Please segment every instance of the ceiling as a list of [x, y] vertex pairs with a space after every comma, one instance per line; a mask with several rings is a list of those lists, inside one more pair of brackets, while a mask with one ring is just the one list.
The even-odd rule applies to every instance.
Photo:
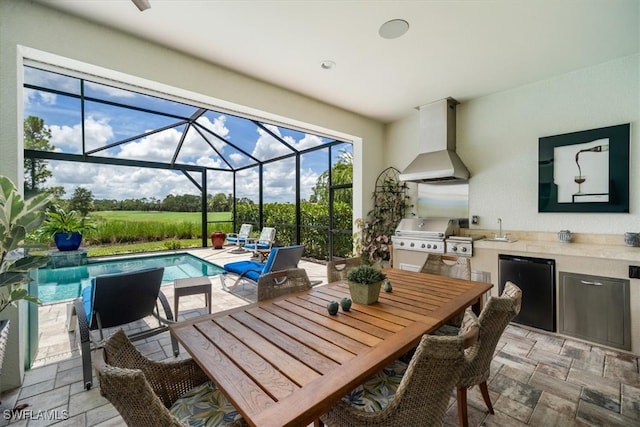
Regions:
[[[179, 0], [150, 0], [151, 8], [141, 13], [130, 0], [35, 0], [51, 7], [124, 31], [342, 108], [385, 122], [390, 122], [410, 114], [415, 107], [450, 96], [462, 102], [639, 52], [640, 4], [637, 0], [445, 0], [406, 1], [358, 0], [344, 1], [280, 0], [231, 1]], [[411, 25], [407, 33], [397, 39], [384, 39], [377, 34], [381, 24], [392, 19], [404, 19]], [[333, 69], [323, 69], [320, 64], [327, 59], [336, 63]]]

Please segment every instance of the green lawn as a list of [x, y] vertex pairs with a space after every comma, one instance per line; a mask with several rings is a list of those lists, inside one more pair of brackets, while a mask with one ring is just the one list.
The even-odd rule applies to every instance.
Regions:
[[[115, 220], [134, 222], [147, 222], [151, 221], [164, 223], [175, 222], [195, 222], [200, 223], [201, 217], [201, 212], [171, 212], [149, 211], [99, 211], [90, 213], [90, 217], [101, 218], [108, 221]], [[207, 215], [208, 221], [212, 222], [219, 221], [232, 221], [232, 212], [209, 212]]]
[[202, 247], [202, 243], [200, 239], [186, 239], [182, 240], [169, 242], [173, 244], [179, 244], [180, 247], [172, 246], [166, 242], [150, 242], [123, 244], [106, 245], [98, 246], [88, 246], [88, 256], [93, 257], [123, 254], [153, 252], [171, 250], [175, 250], [191, 248], [198, 248]]

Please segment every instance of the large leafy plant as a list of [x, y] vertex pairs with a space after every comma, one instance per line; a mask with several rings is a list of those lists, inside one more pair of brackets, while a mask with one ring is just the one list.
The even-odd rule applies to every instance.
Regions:
[[58, 233], [70, 233], [77, 232], [82, 234], [88, 231], [96, 229], [95, 225], [92, 220], [87, 217], [82, 216], [81, 213], [75, 210], [66, 210], [59, 206], [53, 205], [46, 213], [44, 222], [40, 228], [39, 234], [53, 238]]
[[41, 303], [37, 298], [29, 294], [24, 285], [30, 281], [29, 272], [48, 263], [49, 257], [41, 255], [29, 255], [24, 252], [27, 235], [39, 228], [44, 220], [44, 212], [52, 197], [47, 194], [40, 194], [26, 200], [21, 195], [12, 181], [4, 176], [0, 176], [0, 312], [20, 299], [36, 303]]

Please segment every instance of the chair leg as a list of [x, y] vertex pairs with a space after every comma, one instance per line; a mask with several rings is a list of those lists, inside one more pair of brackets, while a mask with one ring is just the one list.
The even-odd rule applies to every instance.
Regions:
[[486, 381], [485, 381], [481, 383], [480, 382], [479, 387], [486, 405], [488, 409], [490, 414], [494, 414], [494, 412], [491, 401]]
[[457, 400], [458, 410], [459, 426], [464, 427], [468, 427], [467, 401], [467, 391], [466, 387], [459, 387], [457, 390]]
[[74, 299], [74, 309], [78, 324], [77, 331], [80, 336], [84, 387], [88, 391], [92, 386], [93, 368], [91, 358], [91, 334], [82, 302], [82, 298]]
[[324, 424], [318, 417], [315, 421], [314, 419], [314, 424], [313, 422], [314, 427], [324, 427]]
[[179, 354], [179, 348], [177, 340], [173, 334], [170, 335], [171, 339], [172, 347], [174, 356], [177, 357]]

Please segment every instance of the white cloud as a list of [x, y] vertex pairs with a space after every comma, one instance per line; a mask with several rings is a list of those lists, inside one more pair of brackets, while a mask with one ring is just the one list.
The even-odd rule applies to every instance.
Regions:
[[77, 164], [65, 162], [52, 162], [53, 179], [47, 182], [50, 186], [64, 186], [66, 193], [65, 198], [70, 197], [78, 186], [91, 190], [95, 199], [114, 199], [118, 200], [148, 198], [154, 197], [161, 200], [169, 194], [199, 194], [199, 190], [180, 172], [158, 169], [149, 169], [90, 164]]
[[80, 79], [56, 73], [49, 72], [29, 67], [24, 67], [24, 78], [25, 82], [37, 86], [49, 88], [54, 88], [61, 91], [77, 94], [80, 94]]
[[228, 160], [231, 160], [232, 163], [236, 165], [241, 164], [247, 158], [243, 155], [238, 153], [232, 153], [231, 155], [230, 153]]
[[181, 134], [175, 129], [169, 129], [162, 132], [152, 134], [135, 141], [130, 142], [120, 146], [120, 150], [115, 157], [121, 158], [153, 161], [170, 162], [174, 154]]
[[[291, 150], [268, 133], [260, 128], [256, 128], [259, 136], [252, 154], [258, 159], [265, 160], [292, 153]], [[269, 125], [269, 129], [275, 134], [280, 136], [278, 128]]]
[[226, 125], [226, 116], [222, 115], [217, 116], [213, 122], [206, 116], [201, 116], [195, 121], [204, 127], [214, 132], [223, 138], [228, 138], [230, 132]]
[[[138, 140], [121, 145], [116, 156], [120, 158], [155, 161], [168, 163], [172, 160], [182, 134], [178, 129], [173, 128], [148, 135]], [[188, 132], [177, 159], [181, 163], [215, 167], [226, 167], [219, 157], [198, 132], [192, 129]], [[228, 129], [224, 128], [224, 120], [212, 123], [206, 118], [202, 118], [203, 125], [214, 127], [222, 133], [228, 133]], [[224, 143], [215, 138], [211, 138], [213, 145], [222, 153], [224, 148]]]
[[85, 87], [92, 90], [105, 94], [112, 98], [120, 98], [129, 99], [134, 98], [139, 95], [134, 92], [105, 85], [88, 81], [85, 81]]
[[[81, 154], [82, 129], [79, 123], [73, 126], [64, 126], [53, 125], [49, 126], [51, 133], [51, 137], [50, 142], [56, 147], [58, 151], [75, 154]], [[113, 131], [106, 118], [104, 119], [96, 120], [93, 116], [89, 116], [85, 121], [85, 138], [88, 150], [104, 146], [113, 138]]]
[[322, 138], [320, 136], [308, 134], [304, 134], [306, 135], [297, 143], [296, 148], [299, 150], [303, 150], [309, 148], [316, 147], [323, 144]]
[[52, 106], [56, 104], [57, 99], [57, 95], [53, 93], [45, 92], [41, 91], [37, 91], [33, 89], [25, 88], [23, 92], [23, 98], [24, 106], [25, 110], [30, 110], [36, 105], [42, 104], [46, 106]]

